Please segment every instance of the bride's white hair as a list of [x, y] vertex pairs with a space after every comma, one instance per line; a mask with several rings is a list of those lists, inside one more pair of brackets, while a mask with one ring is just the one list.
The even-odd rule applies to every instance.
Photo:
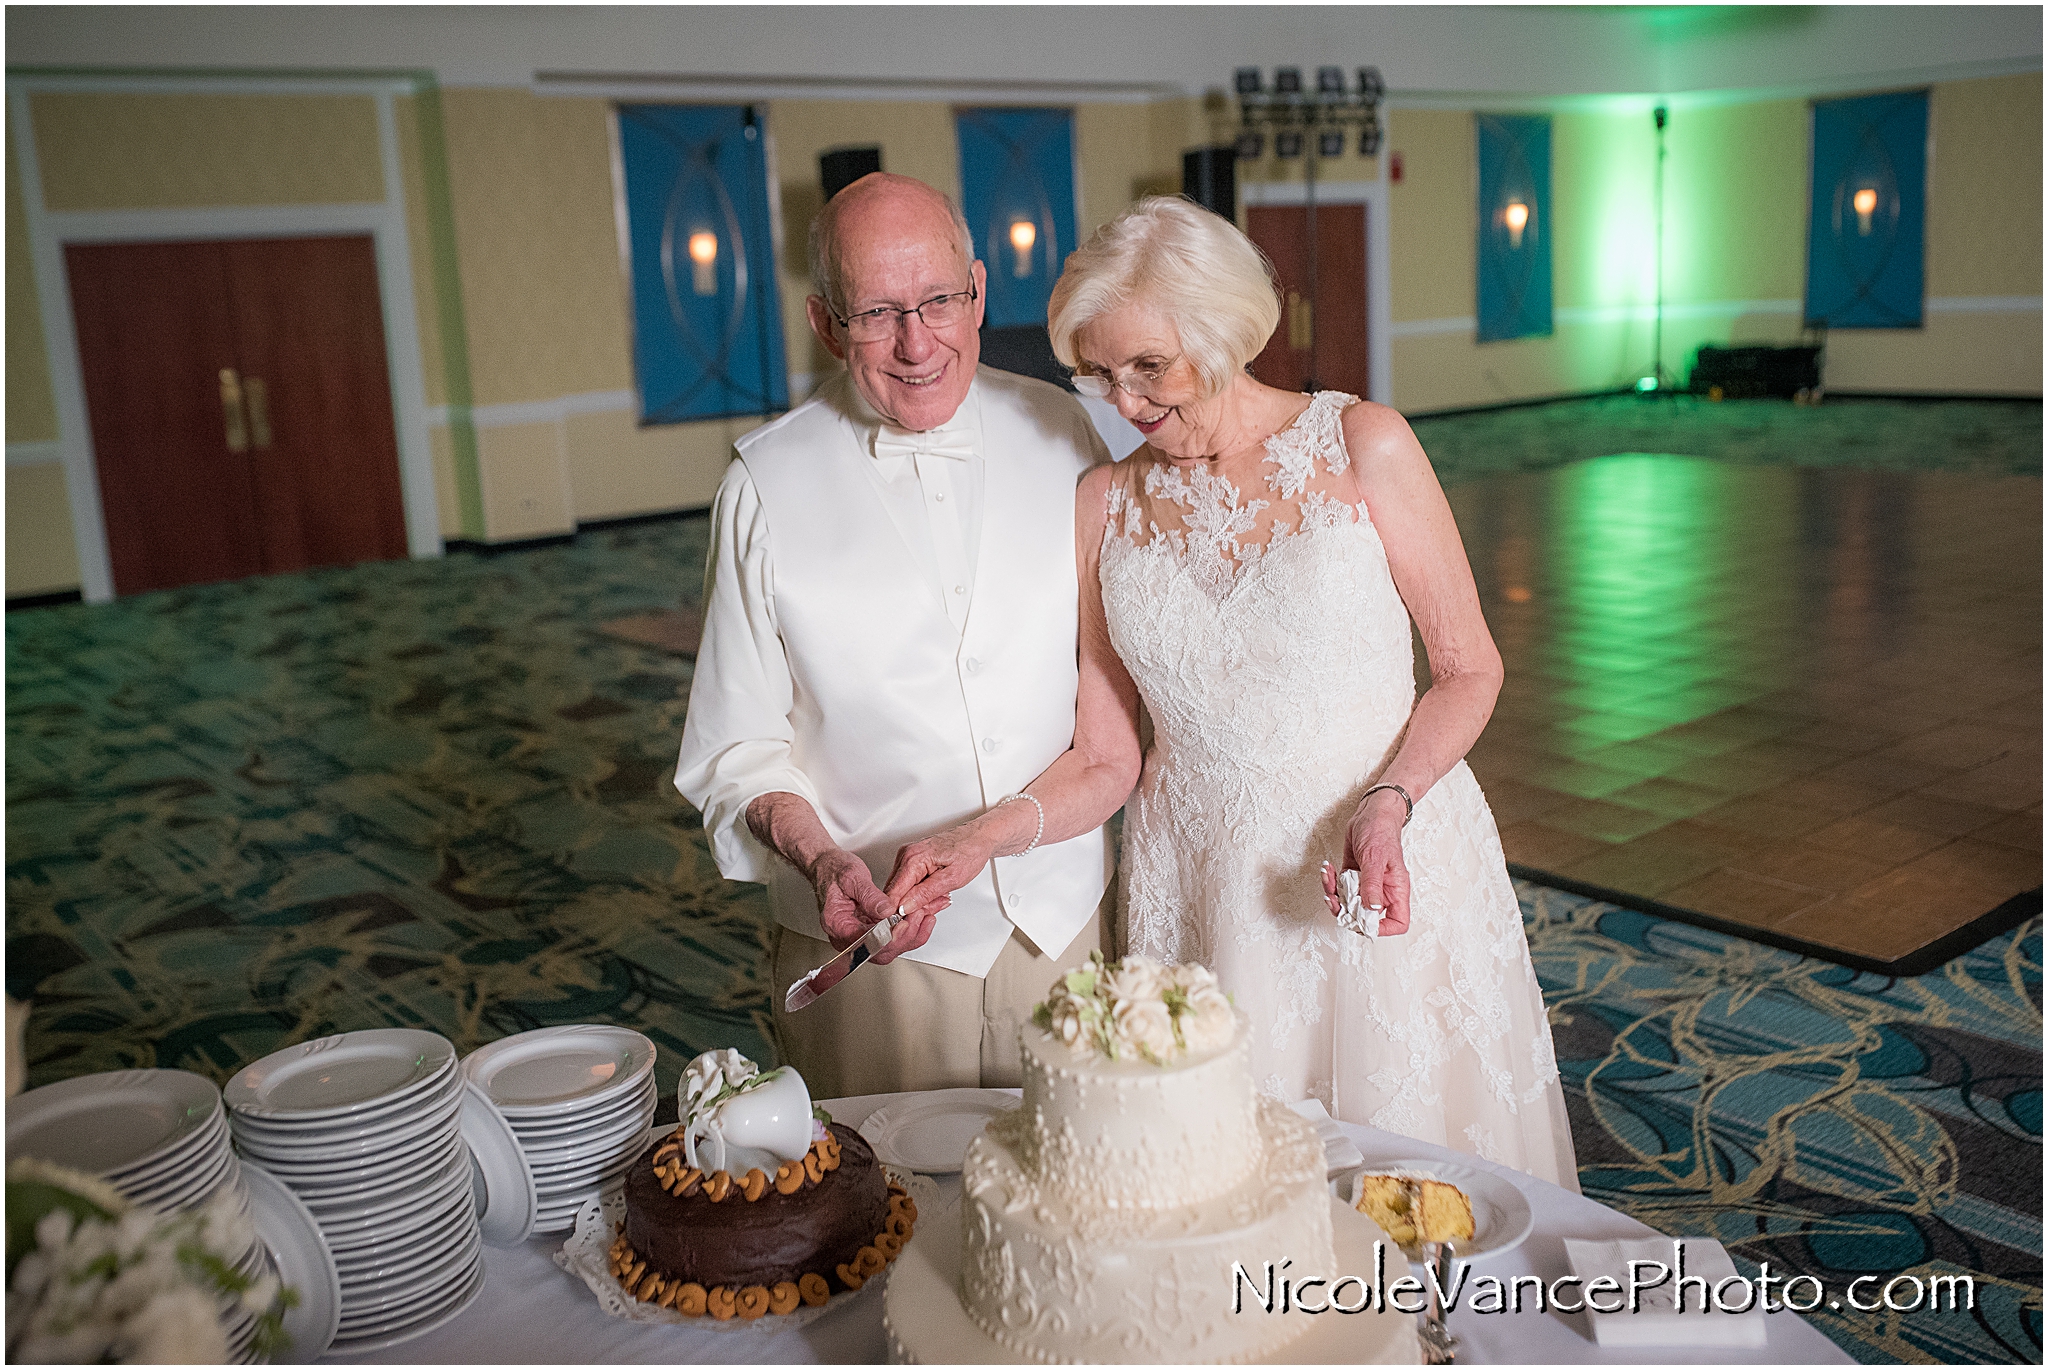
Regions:
[[1141, 303], [1164, 312], [1176, 326], [1185, 355], [1199, 375], [1204, 399], [1216, 395], [1261, 352], [1280, 321], [1280, 305], [1272, 267], [1261, 251], [1232, 223], [1180, 196], [1154, 196], [1143, 199], [1103, 227], [1069, 257], [1049, 300], [1049, 331], [1054, 354], [1066, 367], [1076, 366], [1075, 336], [1095, 319], [1129, 303]]

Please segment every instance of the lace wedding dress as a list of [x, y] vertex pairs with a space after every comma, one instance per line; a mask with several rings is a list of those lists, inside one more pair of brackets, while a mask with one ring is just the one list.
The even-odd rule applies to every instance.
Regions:
[[1319, 863], [1341, 861], [1347, 824], [1366, 788], [1394, 756], [1415, 703], [1410, 623], [1377, 531], [1351, 480], [1339, 419], [1354, 397], [1323, 391], [1291, 427], [1266, 442], [1266, 490], [1253, 499], [1204, 466], [1178, 468], [1140, 452], [1114, 470], [1099, 575], [1111, 640], [1141, 692], [1155, 732], [1123, 829], [1121, 912], [1124, 948], [1168, 962], [1197, 961], [1212, 968], [1252, 1021], [1254, 1073], [1263, 1091], [1285, 1101], [1315, 1096], [1336, 1116], [1475, 1154], [1577, 1190], [1574, 1155], [1547, 1022], [1494, 821], [1476, 781], [1462, 760], [1418, 802], [1403, 840], [1413, 899], [1410, 931], [1373, 942], [1338, 928], [1323, 899]]

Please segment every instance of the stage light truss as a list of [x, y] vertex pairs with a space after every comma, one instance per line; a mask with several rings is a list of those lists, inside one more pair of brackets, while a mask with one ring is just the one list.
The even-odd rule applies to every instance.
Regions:
[[1354, 83], [1348, 84], [1344, 69], [1337, 66], [1317, 67], [1312, 89], [1305, 85], [1301, 67], [1275, 67], [1270, 90], [1259, 67], [1237, 67], [1234, 82], [1241, 113], [1241, 130], [1237, 140], [1238, 157], [1252, 160], [1264, 155], [1267, 133], [1273, 133], [1275, 155], [1284, 160], [1299, 157], [1312, 149], [1315, 156], [1329, 159], [1342, 155], [1348, 130], [1357, 130], [1360, 155], [1377, 156], [1383, 138], [1378, 113], [1386, 90], [1376, 67], [1357, 67]]

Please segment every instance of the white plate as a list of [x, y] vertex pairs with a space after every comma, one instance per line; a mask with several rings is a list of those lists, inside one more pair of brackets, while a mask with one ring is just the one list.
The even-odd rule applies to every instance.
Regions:
[[318, 1186], [287, 1180], [296, 1193], [317, 1216], [335, 1212], [367, 1211], [385, 1199], [416, 1188], [430, 1177], [443, 1173], [450, 1164], [460, 1158], [466, 1161], [467, 1153], [459, 1135], [451, 1134], [443, 1143], [418, 1158], [414, 1166], [360, 1182]]
[[343, 1230], [330, 1223], [323, 1230], [338, 1261], [360, 1259], [368, 1253], [426, 1241], [432, 1228], [453, 1226], [468, 1186], [451, 1186], [434, 1194], [432, 1201], [415, 1210], [398, 1213], [376, 1223]]
[[466, 1080], [461, 1131], [483, 1183], [485, 1199], [478, 1212], [479, 1227], [484, 1241], [499, 1247], [516, 1245], [530, 1237], [539, 1202], [534, 1177], [516, 1135], [481, 1088]]
[[154, 1183], [188, 1169], [200, 1159], [210, 1155], [226, 1143], [228, 1136], [225, 1108], [152, 1157], [104, 1172], [101, 1177], [116, 1185]]
[[545, 1175], [535, 1172], [536, 1187], [543, 1204], [547, 1203], [552, 1195], [562, 1194], [569, 1190], [593, 1187], [622, 1179], [644, 1152], [640, 1147], [621, 1154], [617, 1159], [602, 1166], [591, 1165]]
[[230, 1108], [228, 1121], [238, 1135], [250, 1135], [284, 1145], [311, 1145], [355, 1140], [382, 1132], [457, 1092], [461, 1073], [451, 1067], [425, 1082], [421, 1087], [338, 1116], [312, 1116], [260, 1115]]
[[134, 1201], [165, 1210], [178, 1210], [205, 1196], [226, 1179], [234, 1160], [232, 1152], [206, 1158], [192, 1173], [182, 1179], [134, 1191], [122, 1185], [114, 1186]]
[[349, 1238], [380, 1230], [395, 1230], [399, 1220], [425, 1208], [438, 1206], [448, 1193], [458, 1189], [467, 1193], [470, 1182], [469, 1165], [466, 1155], [455, 1159], [442, 1173], [425, 1178], [411, 1191], [368, 1205], [322, 1216], [320, 1220], [323, 1232], [346, 1243]]
[[879, 1161], [926, 1174], [953, 1174], [961, 1169], [967, 1147], [991, 1119], [1021, 1106], [1019, 1098], [1001, 1091], [965, 1088], [936, 1091], [911, 1101], [877, 1110], [857, 1130], [873, 1146]]
[[390, 1331], [365, 1332], [360, 1338], [351, 1340], [344, 1344], [337, 1342], [332, 1349], [337, 1354], [359, 1355], [384, 1350], [433, 1331], [444, 1325], [468, 1307], [482, 1287], [484, 1276], [484, 1264], [480, 1258], [467, 1282], [455, 1290], [448, 1305], [412, 1325], [402, 1325]]
[[283, 1328], [291, 1340], [290, 1360], [308, 1364], [326, 1352], [338, 1328], [341, 1299], [340, 1284], [334, 1260], [316, 1221], [281, 1182], [254, 1167], [243, 1167], [243, 1182], [250, 1196], [254, 1225], [271, 1255], [282, 1282], [299, 1290], [300, 1302], [284, 1312]]
[[260, 1158], [265, 1167], [295, 1186], [328, 1186], [367, 1181], [416, 1168], [426, 1156], [446, 1145], [454, 1130], [443, 1125], [393, 1144], [388, 1153], [348, 1156], [291, 1153], [291, 1159], [284, 1159], [272, 1151], [243, 1144], [244, 1152]]
[[656, 1106], [654, 1100], [648, 1100], [610, 1120], [582, 1131], [548, 1139], [537, 1139], [521, 1134], [514, 1134], [524, 1152], [537, 1164], [573, 1159], [576, 1155], [615, 1145], [636, 1136], [650, 1124]]
[[587, 1024], [538, 1029], [490, 1043], [465, 1058], [461, 1066], [470, 1079], [480, 1085], [508, 1119], [550, 1117], [582, 1110], [616, 1094], [630, 1092], [654, 1066], [655, 1044], [638, 1032], [608, 1025]]
[[95, 1174], [138, 1168], [179, 1149], [206, 1126], [220, 1106], [220, 1091], [206, 1078], [182, 1070], [130, 1070], [75, 1077], [24, 1093], [6, 1102], [5, 1148], [9, 1158], [25, 1155]]
[[337, 1254], [337, 1265], [345, 1292], [358, 1287], [369, 1287], [403, 1274], [417, 1274], [437, 1269], [469, 1239], [452, 1223], [427, 1229], [402, 1242], [375, 1249], [368, 1255]]
[[621, 1120], [655, 1105], [658, 1097], [657, 1083], [651, 1074], [641, 1088], [617, 1100], [607, 1100], [587, 1111], [537, 1119], [510, 1120], [523, 1145], [545, 1144], [576, 1136], [591, 1128], [615, 1125]]
[[597, 1175], [636, 1161], [647, 1148], [641, 1139], [647, 1130], [647, 1124], [641, 1122], [639, 1133], [629, 1137], [622, 1137], [560, 1161], [549, 1161], [526, 1152], [526, 1165], [531, 1165], [534, 1184], [546, 1184], [551, 1180], [558, 1183], [572, 1175]]
[[460, 1077], [453, 1077], [454, 1084], [442, 1095], [437, 1084], [430, 1096], [412, 1101], [404, 1111], [351, 1130], [288, 1137], [229, 1123], [243, 1149], [294, 1161], [386, 1153], [437, 1131], [464, 1108]]
[[421, 1293], [444, 1288], [466, 1269], [480, 1247], [479, 1234], [472, 1228], [441, 1246], [432, 1259], [412, 1269], [358, 1272], [353, 1278], [344, 1277], [344, 1326], [384, 1316], [379, 1310], [400, 1307], [409, 1302], [417, 1307], [427, 1301]]
[[223, 1093], [229, 1108], [256, 1117], [337, 1118], [390, 1103], [426, 1088], [454, 1063], [454, 1047], [439, 1034], [411, 1029], [374, 1029], [336, 1035], [289, 1047], [258, 1060], [232, 1078]]
[[386, 1288], [365, 1292], [353, 1300], [345, 1289], [343, 1322], [338, 1336], [342, 1338], [383, 1330], [417, 1319], [435, 1309], [466, 1281], [473, 1266], [481, 1259], [483, 1247], [473, 1231], [459, 1247], [449, 1252], [441, 1265], [423, 1277], [407, 1277], [389, 1282]]
[[1330, 1183], [1334, 1196], [1355, 1207], [1359, 1176], [1367, 1173], [1388, 1174], [1436, 1179], [1457, 1186], [1470, 1200], [1476, 1234], [1470, 1242], [1454, 1245], [1458, 1259], [1475, 1259], [1502, 1254], [1521, 1244], [1533, 1228], [1533, 1212], [1527, 1199], [1512, 1182], [1494, 1173], [1466, 1165], [1432, 1160], [1410, 1159], [1381, 1162], [1371, 1161], [1361, 1168], [1349, 1171]]

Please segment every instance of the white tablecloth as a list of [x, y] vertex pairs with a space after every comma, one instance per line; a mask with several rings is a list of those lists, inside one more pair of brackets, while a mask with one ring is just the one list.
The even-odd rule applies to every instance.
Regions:
[[[880, 1291], [859, 1297], [802, 1328], [769, 1332], [764, 1322], [726, 1331], [631, 1323], [605, 1316], [585, 1286], [552, 1263], [564, 1237], [556, 1235], [508, 1249], [486, 1248], [486, 1281], [474, 1303], [441, 1329], [377, 1355], [332, 1359], [337, 1363], [534, 1363], [643, 1362], [879, 1363], [885, 1358]], [[1459, 1363], [1850, 1363], [1852, 1359], [1795, 1313], [1771, 1315], [1767, 1346], [1751, 1352], [1701, 1351], [1680, 1346], [1603, 1351], [1588, 1338], [1581, 1316], [1556, 1313], [1475, 1314], [1463, 1305], [1448, 1321], [1459, 1342]], [[1537, 1274], [1547, 1281], [1569, 1273], [1563, 1246], [1565, 1237], [1610, 1240], [1656, 1235], [1645, 1225], [1580, 1195], [1468, 1156], [1363, 1126], [1340, 1124], [1369, 1162], [1427, 1156], [1487, 1168], [1511, 1179], [1531, 1201], [1535, 1230], [1517, 1250], [1487, 1261], [1482, 1271], [1502, 1277]], [[856, 1127], [877, 1109], [906, 1095], [878, 1095], [823, 1102], [837, 1121]], [[942, 1199], [957, 1201], [958, 1177], [941, 1177]]]

